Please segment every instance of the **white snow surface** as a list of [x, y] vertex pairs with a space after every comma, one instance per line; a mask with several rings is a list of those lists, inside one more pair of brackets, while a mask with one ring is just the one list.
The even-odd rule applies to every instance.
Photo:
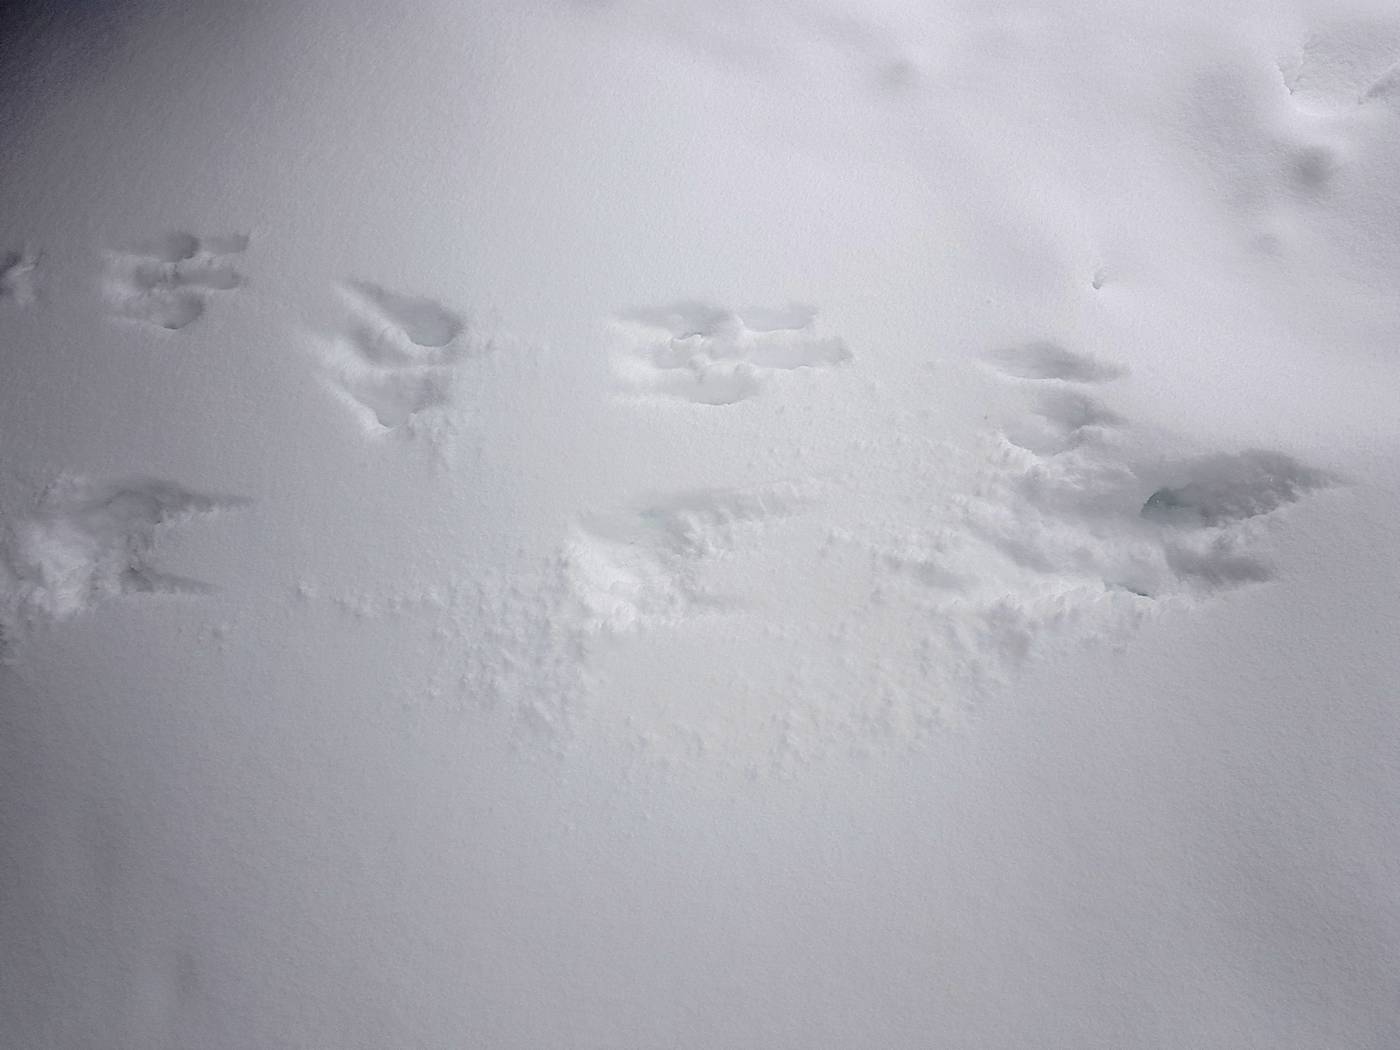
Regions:
[[391, 3], [129, 3], [15, 6], [0, 28], [0, 1047], [38, 1048], [1139, 1048], [1393, 1048], [1400, 1030], [1400, 7], [1344, 1], [554, 0]]

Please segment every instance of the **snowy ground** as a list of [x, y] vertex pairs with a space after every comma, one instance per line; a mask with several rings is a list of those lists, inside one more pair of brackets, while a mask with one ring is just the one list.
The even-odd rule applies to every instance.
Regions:
[[1387, 1048], [1400, 1039], [1400, 209], [1400, 9], [1330, 2], [1152, 4], [775, 0], [197, 4], [138, 2], [19, 10], [0, 19], [0, 449], [0, 1045], [20, 1047]]

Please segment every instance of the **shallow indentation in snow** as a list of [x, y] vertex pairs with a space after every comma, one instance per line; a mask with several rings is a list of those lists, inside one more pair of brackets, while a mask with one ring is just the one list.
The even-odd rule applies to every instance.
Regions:
[[105, 281], [106, 298], [114, 315], [169, 330], [181, 330], [203, 315], [209, 293], [236, 290], [244, 281], [229, 257], [244, 253], [250, 241], [246, 234], [199, 236], [185, 232], [175, 232], [156, 237], [124, 250], [109, 253]]
[[428, 297], [403, 294], [366, 281], [349, 281], [339, 287], [351, 316], [340, 332], [318, 342], [318, 351], [323, 375], [333, 391], [359, 416], [370, 434], [399, 430], [451, 407], [458, 366], [467, 358], [487, 352], [491, 345], [473, 334], [465, 317]]
[[1042, 340], [998, 349], [987, 353], [985, 359], [996, 370], [1010, 377], [1037, 380], [1061, 380], [1066, 382], [1096, 384], [1120, 378], [1127, 373], [1125, 368], [1100, 361], [1089, 355], [1070, 350], [1056, 343]]
[[1007, 439], [1028, 451], [1046, 454], [1064, 452], [1101, 438], [1110, 430], [1123, 426], [1127, 422], [1122, 416], [1080, 391], [1069, 389], [1054, 389], [1040, 392], [1030, 413], [1008, 424], [1006, 431]]
[[[1337, 481], [1332, 476], [1303, 465], [1282, 452], [1259, 450], [1182, 457], [1152, 450], [1121, 414], [1070, 389], [1038, 390], [1028, 417], [1011, 420], [988, 448], [988, 462], [973, 492], [954, 499], [970, 546], [962, 556], [983, 568], [983, 599], [993, 596], [1004, 620], [1011, 608], [1021, 609], [1033, 634], [1040, 618], [1032, 609], [1050, 600], [1056, 621], [1075, 607], [1103, 606], [1104, 599], [1119, 595], [1193, 602], [1220, 588], [1268, 579], [1274, 574], [1262, 554], [1266, 518], [1273, 512]], [[1043, 379], [1063, 379], [1068, 369], [1054, 368]], [[1133, 619], [1142, 611], [1113, 598]]]
[[1182, 481], [1156, 489], [1141, 508], [1143, 517], [1163, 523], [1202, 526], [1220, 526], [1267, 514], [1287, 504], [1295, 502], [1311, 491], [1332, 485], [1336, 480], [1324, 472], [1306, 467], [1285, 454], [1260, 450], [1250, 450], [1240, 453], [1205, 456], [1182, 465], [1179, 471]]
[[0, 302], [23, 306], [33, 304], [37, 298], [38, 254], [25, 249], [0, 253]]
[[446, 347], [463, 332], [466, 323], [463, 317], [429, 297], [401, 294], [367, 281], [350, 281], [343, 286], [346, 292], [360, 299], [369, 312], [378, 314], [383, 321], [414, 347], [428, 349], [440, 349]]
[[699, 301], [685, 301], [630, 311], [619, 316], [614, 327], [619, 337], [614, 360], [615, 369], [626, 388], [639, 392], [659, 394], [700, 404], [729, 405], [757, 396], [773, 373], [804, 368], [832, 368], [851, 360], [851, 352], [841, 338], [817, 334], [813, 308], [795, 305], [780, 309], [755, 308], [738, 311]]

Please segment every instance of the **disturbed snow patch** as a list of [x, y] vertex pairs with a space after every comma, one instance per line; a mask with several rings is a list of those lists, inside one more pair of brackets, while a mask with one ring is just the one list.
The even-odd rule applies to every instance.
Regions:
[[421, 632], [432, 656], [425, 667], [430, 682], [422, 694], [404, 698], [411, 704], [426, 702], [447, 710], [472, 708], [501, 716], [511, 732], [530, 746], [558, 753], [573, 743], [588, 696], [589, 633], [582, 628], [583, 616], [572, 596], [561, 559], [551, 558], [445, 576], [427, 587], [352, 589], [326, 593], [308, 579], [298, 582], [293, 590], [297, 601], [324, 601], [358, 625], [389, 623]]
[[850, 750], [918, 747], [1041, 655], [1060, 648], [1125, 641], [1145, 620], [1168, 610], [1190, 610], [1224, 590], [1271, 579], [1265, 532], [1275, 515], [1333, 480], [1282, 453], [1254, 450], [1198, 456], [1164, 457], [1126, 419], [1059, 378], [1030, 386], [1024, 416], [984, 435], [980, 448], [937, 448], [922, 442], [880, 444], [842, 478], [741, 488], [683, 489], [584, 510], [562, 523], [553, 556], [447, 577], [424, 589], [342, 595], [331, 600], [358, 619], [397, 618], [411, 629], [432, 633], [432, 702], [478, 706], [501, 713], [533, 745], [556, 751], [592, 734], [633, 747], [644, 760], [697, 762], [770, 776]]
[[[896, 436], [862, 446], [840, 479], [758, 489], [683, 491], [577, 517], [559, 556], [567, 592], [553, 604], [574, 625], [568, 636], [599, 713], [612, 712], [654, 753], [721, 756], [756, 769], [785, 769], [839, 750], [918, 744], [990, 688], [1009, 681], [1031, 660], [1058, 648], [1125, 641], [1144, 620], [1170, 609], [1190, 610], [1220, 591], [1272, 578], [1265, 533], [1274, 514], [1335, 480], [1281, 452], [1260, 450], [1174, 456], [1098, 396], [1103, 384], [1129, 374], [1116, 363], [1043, 341], [988, 353], [983, 360], [1025, 396], [1025, 407], [972, 447], [940, 447]], [[706, 340], [736, 329], [735, 314], [687, 306], [646, 314], [645, 323], [670, 335], [651, 355], [665, 362], [673, 340]]]
[[829, 368], [848, 362], [852, 356], [843, 339], [816, 333], [814, 309], [795, 305], [782, 309], [751, 308], [738, 312], [696, 300], [626, 312], [615, 321], [614, 371], [626, 387], [637, 392], [653, 393], [706, 405], [729, 405], [757, 396], [775, 373], [802, 368]]
[[50, 486], [31, 513], [7, 524], [0, 559], [0, 624], [8, 641], [35, 623], [68, 619], [109, 600], [136, 594], [199, 594], [210, 588], [200, 581], [163, 573], [153, 564], [154, 552], [163, 533], [170, 526], [247, 504], [243, 499], [196, 494], [172, 483], [153, 479], [136, 479], [119, 482], [98, 482], [67, 476]]
[[1179, 458], [1148, 449], [1127, 419], [1076, 387], [1126, 373], [1114, 366], [1057, 348], [991, 355], [1013, 378], [1034, 378], [1029, 411], [986, 438], [983, 462], [968, 492], [954, 494], [910, 544], [885, 559], [889, 566], [917, 566], [919, 579], [938, 581], [924, 605], [946, 624], [945, 634], [981, 671], [995, 675], [1016, 666], [1037, 651], [1068, 641], [1120, 638], [1155, 607], [1191, 605], [1224, 588], [1270, 579], [1275, 574], [1264, 554], [1266, 525], [1270, 514], [1337, 480], [1280, 452], [1256, 449]]
[[794, 486], [751, 491], [707, 490], [676, 494], [612, 512], [582, 516], [565, 548], [564, 560], [574, 592], [586, 613], [585, 626], [591, 630], [624, 631], [662, 624], [675, 625], [705, 610], [721, 611], [734, 605], [735, 599], [707, 586], [701, 573], [705, 562], [744, 543], [759, 541], [768, 523], [792, 514], [802, 502]]
[[[989, 688], [1008, 681], [1032, 659], [1061, 647], [1121, 642], [1146, 619], [1169, 609], [1191, 609], [1222, 590], [1272, 578], [1265, 533], [1274, 514], [1334, 480], [1275, 450], [1173, 455], [1100, 398], [1103, 385], [1129, 374], [1115, 362], [1041, 340], [989, 352], [982, 360], [1025, 396], [1025, 407], [971, 447], [936, 447], [911, 436], [861, 444], [842, 477], [787, 487], [685, 491], [579, 515], [560, 551], [566, 593], [555, 607], [575, 624], [570, 639], [600, 711], [624, 711], [629, 729], [657, 753], [690, 752], [698, 739], [708, 752], [773, 770], [853, 747], [906, 746], [926, 738]], [[684, 304], [632, 315], [661, 341], [633, 343], [652, 364], [680, 366], [682, 352], [698, 347], [705, 364], [761, 328], [754, 315]]]
[[[1042, 339], [982, 354], [981, 362], [1021, 398], [1021, 407], [973, 443], [940, 444], [899, 423], [876, 438], [832, 430], [827, 472], [813, 471], [803, 447], [776, 442], [760, 461], [771, 482], [755, 484], [751, 466], [725, 486], [725, 459], [706, 459], [703, 488], [690, 483], [680, 462], [673, 489], [607, 497], [562, 510], [538, 548], [514, 562], [441, 574], [429, 585], [332, 597], [347, 614], [432, 634], [431, 700], [495, 709], [536, 745], [555, 751], [592, 732], [663, 762], [696, 758], [757, 772], [781, 771], [843, 751], [918, 746], [1040, 655], [1065, 647], [1124, 641], [1146, 619], [1169, 609], [1190, 609], [1225, 589], [1270, 579], [1265, 531], [1275, 514], [1334, 480], [1278, 451], [1258, 450], [1174, 455], [1105, 401], [1108, 384], [1129, 375], [1121, 364]], [[850, 357], [842, 341], [814, 333], [810, 308], [740, 311], [687, 302], [627, 314], [614, 363], [637, 391], [723, 405], [788, 369], [836, 365]], [[463, 318], [434, 301], [359, 282], [343, 288], [353, 319], [325, 349], [326, 378], [375, 434], [416, 427], [445, 410], [449, 401], [400, 401], [396, 384], [448, 380], [483, 348]], [[693, 426], [691, 414], [646, 413], [648, 426]]]

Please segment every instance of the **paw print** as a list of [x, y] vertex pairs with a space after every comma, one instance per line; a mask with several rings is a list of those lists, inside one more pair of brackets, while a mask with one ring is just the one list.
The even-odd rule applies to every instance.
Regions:
[[247, 249], [250, 238], [242, 234], [202, 237], [178, 231], [151, 240], [126, 251], [110, 253], [106, 277], [106, 298], [115, 316], [169, 330], [180, 330], [202, 317], [210, 294], [238, 289], [244, 281], [230, 259]]

